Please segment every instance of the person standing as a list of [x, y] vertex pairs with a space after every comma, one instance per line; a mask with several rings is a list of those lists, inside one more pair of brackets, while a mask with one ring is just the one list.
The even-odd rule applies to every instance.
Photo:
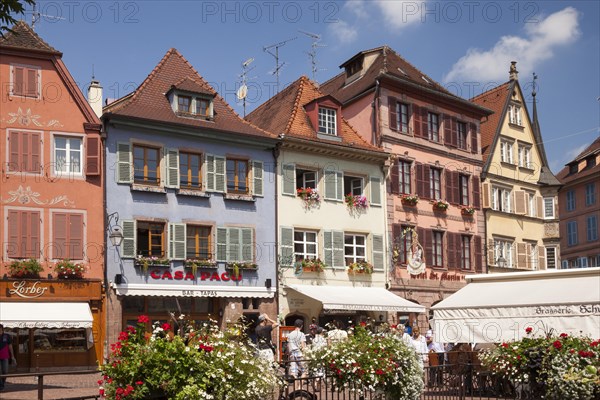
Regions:
[[422, 368], [424, 367], [424, 363], [428, 357], [428, 352], [426, 340], [420, 333], [420, 328], [416, 325], [412, 330], [412, 336], [410, 340], [410, 344], [417, 354], [418, 356], [419, 362]]
[[442, 376], [443, 366], [444, 362], [445, 350], [443, 345], [433, 340], [433, 331], [428, 330], [425, 335], [427, 346], [429, 353], [429, 372], [430, 370], [428, 386], [437, 385], [442, 385]]
[[[16, 366], [16, 358], [15, 360], [12, 344], [11, 336], [4, 332], [4, 328], [2, 324], [0, 324], [0, 374], [4, 375], [8, 374], [8, 370], [9, 360]], [[6, 378], [0, 378], [0, 391], [4, 389]]]
[[259, 357], [271, 362], [274, 362], [274, 350], [275, 348], [272, 342], [272, 331], [279, 326], [279, 323], [270, 319], [266, 314], [261, 314], [258, 318], [259, 325], [255, 328], [255, 332], [257, 341], [257, 345], [259, 350]]
[[306, 339], [305, 335], [302, 331], [303, 326], [303, 322], [301, 319], [297, 319], [294, 324], [295, 328], [287, 337], [290, 366], [289, 374], [295, 377], [301, 377], [305, 372], [303, 363], [302, 362], [303, 353], [306, 347]]
[[334, 329], [328, 332], [327, 338], [328, 342], [329, 345], [343, 341], [347, 340], [348, 338], [348, 334], [345, 330], [341, 329], [342, 326], [340, 321], [338, 320], [333, 321]]

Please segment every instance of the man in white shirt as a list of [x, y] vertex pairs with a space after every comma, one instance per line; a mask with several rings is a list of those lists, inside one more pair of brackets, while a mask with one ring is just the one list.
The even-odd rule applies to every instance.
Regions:
[[301, 362], [306, 345], [306, 339], [305, 335], [302, 331], [303, 323], [302, 319], [297, 319], [294, 324], [295, 328], [287, 337], [287, 346], [290, 364], [289, 374], [295, 377], [300, 377], [304, 374], [305, 370], [303, 363]]
[[428, 350], [429, 352], [429, 379], [428, 386], [430, 387], [434, 385], [442, 385], [442, 372], [444, 361], [445, 350], [443, 345], [433, 340], [433, 332], [430, 330], [428, 330], [425, 336]]
[[422, 368], [424, 367], [424, 363], [428, 357], [428, 352], [426, 340], [420, 333], [420, 328], [416, 325], [412, 330], [412, 336], [410, 340], [410, 344], [418, 355], [419, 362]]

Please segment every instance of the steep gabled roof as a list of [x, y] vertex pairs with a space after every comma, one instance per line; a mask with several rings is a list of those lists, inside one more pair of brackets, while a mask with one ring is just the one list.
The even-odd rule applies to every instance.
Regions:
[[308, 139], [312, 141], [334, 145], [385, 153], [380, 149], [368, 143], [356, 132], [343, 117], [340, 125], [338, 135], [342, 142], [334, 142], [330, 140], [319, 138], [305, 110], [305, 106], [315, 100], [328, 97], [318, 90], [316, 85], [305, 76], [302, 76], [279, 93], [258, 107], [246, 117], [248, 121], [264, 129], [274, 133], [297, 138]]
[[25, 50], [41, 52], [62, 56], [62, 53], [54, 48], [38, 36], [28, 24], [21, 20], [19, 21], [11, 28], [13, 32], [6, 33], [4, 37], [0, 36], [0, 47], [4, 48], [21, 50]]
[[570, 170], [569, 166], [574, 163], [578, 163], [586, 159], [586, 158], [600, 154], [600, 137], [598, 137], [587, 147], [564, 167], [557, 175], [558, 180], [562, 183], [565, 184], [584, 177], [591, 176], [600, 176], [600, 163], [596, 163], [596, 165], [591, 168], [585, 168], [574, 174], [570, 174]]
[[[256, 127], [239, 117], [229, 105], [198, 73], [191, 65], [176, 49], [171, 48], [154, 69], [134, 92], [110, 104], [104, 108], [106, 119], [115, 116], [135, 118], [158, 123], [168, 123], [190, 127], [244, 134], [269, 138], [276, 138], [272, 134]], [[214, 96], [213, 103], [214, 119], [208, 120], [178, 116], [173, 110], [166, 95], [175, 86], [182, 90]]]

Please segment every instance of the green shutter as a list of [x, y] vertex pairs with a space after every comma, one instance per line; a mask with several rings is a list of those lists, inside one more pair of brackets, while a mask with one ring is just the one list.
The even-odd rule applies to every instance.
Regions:
[[330, 200], [337, 200], [337, 176], [336, 171], [330, 170], [324, 170], [325, 195], [325, 199]]
[[343, 191], [344, 191], [343, 185], [344, 181], [342, 172], [336, 172], [336, 185], [337, 189], [336, 194], [336, 200], [341, 201], [343, 201], [344, 195]]
[[165, 149], [166, 169], [166, 187], [173, 188], [179, 188], [179, 183], [180, 179], [179, 174], [179, 154], [178, 149]]
[[283, 164], [282, 169], [282, 195], [296, 196], [296, 183], [295, 164]]
[[117, 183], [132, 183], [133, 181], [132, 172], [131, 147], [128, 142], [117, 142]]
[[324, 231], [324, 241], [323, 239], [324, 247], [324, 261], [327, 266], [332, 267], [333, 265], [333, 232], [331, 231]]
[[345, 267], [344, 250], [344, 232], [340, 231], [333, 231], [333, 267], [338, 267], [342, 268]]
[[214, 156], [214, 166], [215, 186], [214, 191], [224, 193], [226, 192], [226, 176], [225, 165], [226, 161], [224, 157]]
[[211, 154], [206, 154], [205, 160], [206, 174], [206, 191], [215, 191], [215, 169], [214, 160], [215, 156]]
[[227, 260], [227, 247], [228, 229], [219, 227], [217, 228], [216, 241], [217, 245], [216, 258], [217, 261], [226, 262]]
[[262, 161], [253, 160], [252, 162], [253, 188], [253, 192], [252, 190], [254, 196], [264, 196], [263, 187], [263, 181], [264, 167]]
[[135, 220], [123, 220], [122, 223], [123, 238], [121, 246], [121, 258], [135, 258], [136, 254], [136, 234], [137, 228]]
[[380, 178], [372, 177], [370, 177], [370, 205], [373, 206], [381, 206], [381, 182]]
[[239, 228], [228, 228], [227, 249], [227, 262], [237, 262], [242, 261], [241, 252], [241, 236]]
[[184, 260], [186, 256], [186, 225], [181, 223], [169, 223], [168, 231], [169, 245], [169, 259], [178, 260]]
[[286, 267], [291, 267], [294, 263], [294, 245], [293, 241], [294, 229], [289, 227], [281, 227], [280, 234], [280, 250], [281, 258], [280, 265]]
[[241, 260], [245, 262], [254, 262], [254, 249], [253, 232], [253, 228], [240, 228], [241, 236]]
[[384, 270], [384, 241], [382, 235], [372, 235], [372, 263], [375, 270]]

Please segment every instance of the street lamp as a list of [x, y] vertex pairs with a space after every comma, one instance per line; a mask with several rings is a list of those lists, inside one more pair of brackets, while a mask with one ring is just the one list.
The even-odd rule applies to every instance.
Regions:
[[112, 231], [109, 236], [109, 238], [111, 242], [114, 247], [119, 247], [121, 244], [123, 240], [123, 235], [119, 227], [114, 227]]
[[496, 261], [497, 265], [501, 268], [504, 268], [506, 265], [506, 259], [504, 257], [500, 256]]

